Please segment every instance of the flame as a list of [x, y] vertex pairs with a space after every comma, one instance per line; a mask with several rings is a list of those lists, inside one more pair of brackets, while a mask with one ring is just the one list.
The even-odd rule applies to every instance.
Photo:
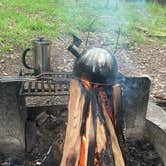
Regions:
[[91, 86], [90, 82], [86, 79], [83, 77], [80, 78], [80, 79], [82, 83], [86, 89], [86, 90], [90, 90]]
[[[86, 138], [83, 134], [82, 138], [81, 143], [80, 155], [79, 162], [78, 166], [85, 166], [85, 152], [86, 142]], [[95, 150], [94, 161], [94, 166], [101, 166], [99, 156], [98, 148], [96, 146]]]
[[[85, 166], [86, 163], [85, 162], [86, 157], [85, 154], [86, 145], [87, 141], [85, 135], [83, 135], [81, 139], [81, 143], [80, 154], [79, 162], [78, 166]], [[94, 162], [94, 166], [101, 166], [99, 156], [99, 152], [97, 146], [95, 149]], [[82, 77], [81, 76], [80, 80], [84, 86], [86, 90], [87, 90], [89, 91], [91, 87], [91, 84], [90, 83], [86, 78]]]
[[85, 166], [85, 153], [86, 139], [84, 135], [82, 137], [81, 143], [80, 156], [79, 162], [78, 166]]

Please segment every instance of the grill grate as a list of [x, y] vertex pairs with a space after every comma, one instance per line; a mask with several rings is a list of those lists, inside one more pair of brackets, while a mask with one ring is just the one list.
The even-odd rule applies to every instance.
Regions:
[[42, 74], [35, 77], [35, 79], [29, 80], [23, 81], [20, 89], [20, 95], [23, 96], [58, 96], [69, 95], [69, 85], [70, 81], [73, 76], [72, 73], [42, 73]]

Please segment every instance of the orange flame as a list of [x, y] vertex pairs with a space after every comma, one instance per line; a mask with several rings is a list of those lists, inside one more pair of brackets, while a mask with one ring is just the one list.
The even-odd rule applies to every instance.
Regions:
[[[78, 166], [85, 166], [85, 150], [86, 142], [86, 138], [87, 137], [83, 136], [81, 141], [81, 145], [80, 154], [79, 162]], [[101, 166], [99, 156], [98, 148], [96, 146], [95, 150], [94, 161], [94, 166]]]
[[86, 140], [85, 136], [83, 136], [81, 141], [81, 145], [80, 154], [79, 162], [78, 166], [85, 166], [85, 152]]
[[82, 83], [86, 89], [87, 90], [89, 90], [91, 87], [91, 85], [89, 81], [83, 77], [80, 78], [80, 79]]
[[[78, 166], [85, 166], [86, 162], [85, 164], [85, 157], [86, 159], [85, 152], [86, 144], [87, 140], [86, 142], [86, 137], [83, 135], [81, 139], [81, 143], [80, 154], [79, 162]], [[94, 162], [94, 166], [100, 166], [101, 164], [100, 165], [99, 154], [97, 146], [95, 149]], [[86, 90], [90, 90], [91, 86], [90, 82], [86, 79], [83, 77], [81, 77], [80, 80], [84, 86]]]

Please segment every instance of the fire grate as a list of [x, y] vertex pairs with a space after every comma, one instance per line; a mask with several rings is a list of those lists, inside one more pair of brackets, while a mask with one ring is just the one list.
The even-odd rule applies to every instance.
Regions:
[[60, 96], [69, 95], [69, 84], [72, 77], [73, 79], [73, 77], [72, 73], [57, 73], [49, 72], [47, 73], [43, 73], [35, 77], [33, 78], [35, 79], [30, 79], [23, 82], [22, 83], [19, 94], [22, 96]]

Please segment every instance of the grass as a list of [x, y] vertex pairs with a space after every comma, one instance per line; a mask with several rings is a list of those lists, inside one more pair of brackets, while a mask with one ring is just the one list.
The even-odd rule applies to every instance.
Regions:
[[[26, 47], [29, 43], [30, 39], [39, 36], [45, 36], [53, 40], [61, 33], [65, 34], [72, 33], [81, 34], [79, 33], [88, 31], [89, 26], [94, 18], [96, 18], [95, 24], [93, 26], [93, 30], [117, 31], [118, 25], [121, 28], [122, 40], [130, 39], [131, 41], [140, 43], [147, 40], [149, 37], [155, 40], [161, 40], [166, 43], [166, 28], [166, 6], [162, 6], [158, 4], [152, 3], [137, 2], [133, 3], [124, 3], [118, 4], [112, 0], [109, 6], [105, 7], [104, 1], [93, 0], [89, 1], [89, 0], [80, 1], [76, 2], [76, 0], [30, 0], [0, 0], [0, 55], [6, 54], [8, 52], [18, 49], [22, 49]], [[103, 18], [108, 16], [108, 19], [97, 19], [99, 18]]]
[[31, 1], [31, 2], [27, 0], [24, 1], [20, 0], [12, 0], [14, 1], [6, 0], [2, 0], [2, 3], [0, 13], [0, 45], [1, 47], [0, 52], [2, 53], [6, 51], [11, 51], [16, 48], [18, 47], [22, 48], [26, 46], [30, 39], [36, 36], [49, 36], [47, 37], [56, 36], [57, 34], [57, 25], [55, 21], [51, 21], [51, 20], [55, 15], [55, 10], [54, 1], [49, 1], [49, 2], [42, 0], [38, 3], [40, 1], [35, 0]]

